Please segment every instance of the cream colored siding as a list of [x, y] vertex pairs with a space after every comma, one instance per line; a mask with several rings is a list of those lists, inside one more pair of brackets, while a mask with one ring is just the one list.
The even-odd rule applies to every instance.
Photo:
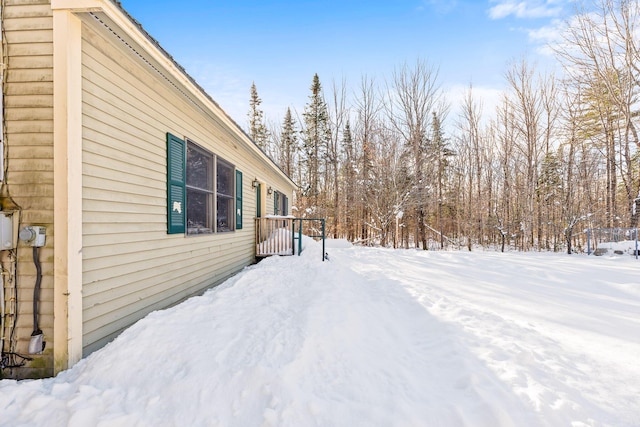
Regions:
[[[287, 195], [292, 206], [292, 183], [267, 160], [238, 129], [140, 29], [121, 12], [118, 1], [55, 1], [55, 13], [49, 0], [3, 0], [2, 7], [4, 78], [4, 118], [7, 174], [4, 179], [11, 196], [1, 199], [5, 211], [19, 206], [21, 225], [46, 225], [48, 238], [40, 253], [43, 274], [39, 321], [47, 342], [46, 351], [16, 376], [49, 376], [56, 372], [78, 361], [81, 346], [85, 355], [95, 350], [152, 310], [165, 308], [218, 283], [254, 261], [254, 222], [256, 195], [251, 182], [257, 178], [262, 184], [263, 215], [273, 213], [273, 197], [266, 194], [268, 186]], [[243, 175], [243, 228], [234, 232], [195, 236], [167, 233], [167, 164], [166, 133], [189, 139], [236, 167]], [[26, 354], [32, 327], [33, 287], [37, 278], [30, 248], [21, 243], [18, 250], [18, 353]], [[10, 264], [8, 251], [3, 251], [5, 265]]]
[[[21, 209], [21, 225], [43, 225], [47, 227], [47, 243], [40, 253], [43, 273], [39, 325], [44, 332], [50, 350], [53, 333], [53, 262], [53, 244], [52, 240], [53, 210], [53, 61], [52, 51], [53, 27], [51, 9], [48, 0], [5, 0], [3, 4], [3, 35], [7, 69], [4, 84], [4, 118], [6, 127], [7, 165], [6, 183], [13, 200]], [[32, 312], [33, 290], [36, 278], [31, 248], [20, 245], [18, 252], [19, 267], [18, 326], [15, 334], [18, 338], [17, 352], [26, 353], [29, 340], [33, 327]], [[45, 362], [39, 365], [45, 369], [35, 375], [52, 375], [52, 361], [45, 356]]]
[[[245, 149], [235, 130], [228, 128], [210, 112], [204, 112], [97, 22], [85, 22], [83, 29], [83, 292], [83, 343], [85, 354], [94, 350], [150, 311], [168, 306], [223, 280], [254, 260], [254, 236], [255, 192], [250, 184], [256, 176], [283, 190], [288, 184], [260, 156]], [[166, 132], [190, 139], [232, 164], [243, 173], [243, 229], [233, 232], [191, 237], [167, 234], [166, 193]]]

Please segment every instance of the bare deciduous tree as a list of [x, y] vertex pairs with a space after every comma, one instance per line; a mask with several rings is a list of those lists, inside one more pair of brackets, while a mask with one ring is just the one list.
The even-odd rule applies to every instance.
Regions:
[[416, 239], [416, 244], [421, 243], [423, 249], [427, 249], [427, 241], [425, 217], [425, 207], [430, 190], [425, 179], [423, 167], [427, 145], [427, 136], [430, 125], [432, 112], [441, 96], [441, 92], [438, 80], [438, 70], [424, 62], [418, 59], [412, 69], [406, 64], [393, 72], [391, 86], [388, 91], [387, 110], [387, 116], [394, 129], [403, 139], [406, 148], [412, 155], [413, 193], [413, 206], [417, 228]]

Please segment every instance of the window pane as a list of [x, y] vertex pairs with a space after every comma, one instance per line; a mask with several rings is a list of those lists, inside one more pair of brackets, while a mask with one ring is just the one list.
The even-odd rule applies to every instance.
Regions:
[[187, 191], [187, 234], [194, 234], [211, 233], [213, 230], [211, 226], [211, 199], [212, 195], [204, 192], [188, 188]]
[[234, 175], [234, 167], [220, 158], [216, 159], [216, 231], [220, 232], [233, 231], [235, 226], [234, 193], [235, 188]]
[[233, 199], [229, 197], [218, 195], [217, 200], [217, 231], [219, 232], [232, 231], [235, 223], [234, 207], [233, 203]]
[[217, 175], [216, 173], [217, 181], [217, 193], [229, 196], [233, 196], [234, 190], [233, 167], [228, 164], [224, 161], [218, 160], [216, 166], [217, 164]]
[[210, 202], [212, 195], [204, 192], [188, 188], [187, 191], [187, 234], [194, 234], [211, 233], [212, 231]]
[[213, 203], [214, 197], [213, 190], [214, 186], [213, 179], [213, 155], [189, 141], [187, 145], [186, 162], [186, 176], [187, 198], [186, 202], [187, 224], [187, 234], [195, 234], [212, 233], [214, 224], [213, 209]]
[[212, 190], [213, 186], [212, 173], [212, 158], [211, 154], [204, 152], [190, 143], [187, 148], [187, 168], [186, 172], [187, 178], [187, 185], [189, 186], [207, 190]]

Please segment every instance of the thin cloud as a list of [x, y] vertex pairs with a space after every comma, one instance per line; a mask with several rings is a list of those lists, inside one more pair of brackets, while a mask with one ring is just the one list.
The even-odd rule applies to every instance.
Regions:
[[502, 19], [511, 16], [518, 18], [550, 18], [560, 16], [563, 10], [563, 5], [564, 1], [558, 0], [490, 0], [494, 5], [489, 10], [489, 17], [492, 19]]
[[563, 42], [563, 32], [565, 31], [566, 25], [564, 21], [558, 20], [553, 20], [550, 24], [536, 29], [531, 29], [527, 30], [529, 40], [533, 43], [538, 45], [537, 52], [543, 55], [554, 55], [554, 46], [557, 46]]

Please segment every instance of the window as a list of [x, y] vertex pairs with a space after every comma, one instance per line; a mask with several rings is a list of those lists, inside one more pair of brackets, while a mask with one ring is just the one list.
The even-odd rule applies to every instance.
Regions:
[[187, 140], [186, 168], [187, 234], [197, 234], [210, 233], [214, 232], [212, 211], [213, 195], [213, 155]]
[[216, 164], [216, 187], [217, 191], [216, 196], [217, 216], [217, 232], [233, 231], [235, 223], [234, 200], [234, 170], [232, 166], [219, 158]]
[[287, 216], [288, 214], [288, 200], [287, 196], [275, 190], [274, 195], [274, 215]]
[[243, 182], [242, 177], [242, 172], [236, 169], [236, 225], [235, 227], [237, 231], [243, 228], [242, 217], [243, 219], [243, 210], [242, 195], [243, 191], [242, 182]]
[[231, 231], [242, 228], [242, 173], [234, 168], [234, 166], [189, 140], [183, 140], [167, 133], [167, 230], [169, 234], [184, 233], [192, 235]]

